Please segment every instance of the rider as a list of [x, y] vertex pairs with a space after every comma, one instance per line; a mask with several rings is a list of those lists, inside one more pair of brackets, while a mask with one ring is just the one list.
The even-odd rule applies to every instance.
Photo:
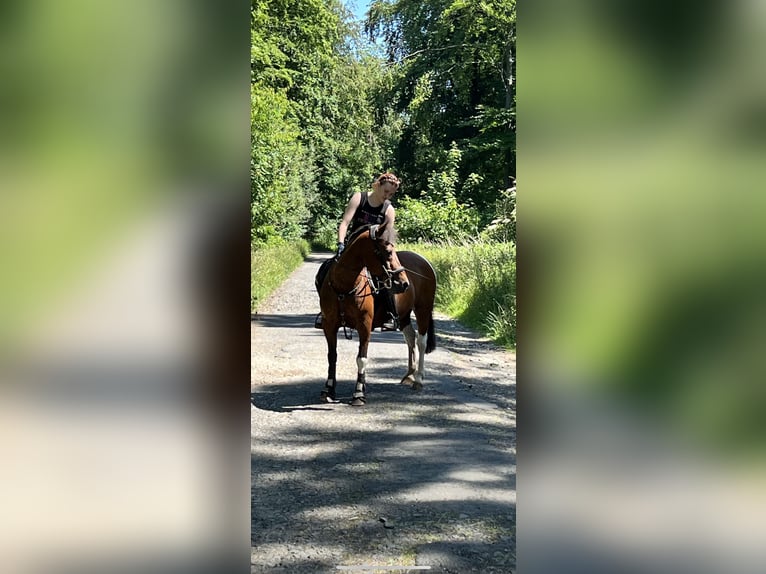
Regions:
[[[357, 229], [363, 225], [387, 223], [389, 229], [393, 229], [395, 218], [395, 210], [390, 201], [400, 184], [400, 180], [393, 173], [383, 173], [376, 178], [372, 185], [373, 192], [361, 192], [354, 193], [348, 202], [342, 219], [338, 228], [338, 241], [336, 254], [333, 259], [337, 259], [344, 250], [347, 231], [351, 234]], [[398, 329], [398, 321], [395, 313], [391, 294], [387, 293], [379, 299], [385, 302], [387, 307], [387, 316], [382, 326], [383, 331], [393, 331]], [[331, 259], [324, 263], [320, 268], [315, 281], [317, 291], [319, 291]], [[322, 328], [322, 317], [321, 312], [316, 318], [315, 327]]]

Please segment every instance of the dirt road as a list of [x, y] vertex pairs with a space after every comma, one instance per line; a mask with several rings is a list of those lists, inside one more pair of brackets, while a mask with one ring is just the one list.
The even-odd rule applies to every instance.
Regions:
[[511, 572], [515, 570], [516, 447], [515, 442], [515, 354], [501, 350], [445, 316], [436, 315], [437, 350], [426, 356], [424, 389], [416, 393], [399, 383], [407, 367], [407, 347], [400, 332], [374, 332], [369, 349], [367, 406], [356, 409], [342, 401], [351, 397], [356, 374], [357, 337], [348, 342], [339, 336], [337, 373], [339, 404], [321, 404], [318, 399], [327, 373], [326, 345], [322, 331], [312, 328], [319, 301], [313, 286], [314, 275], [325, 254], [314, 254], [259, 308], [252, 319], [251, 380], [252, 572], [328, 573], [341, 571], [336, 566], [422, 567], [414, 571], [454, 573], [473, 572]]

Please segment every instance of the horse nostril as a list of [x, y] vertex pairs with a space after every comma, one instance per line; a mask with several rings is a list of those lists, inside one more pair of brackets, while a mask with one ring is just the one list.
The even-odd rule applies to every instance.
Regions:
[[405, 281], [406, 282], [403, 282], [402, 286], [405, 291], [408, 289], [409, 285], [409, 283]]

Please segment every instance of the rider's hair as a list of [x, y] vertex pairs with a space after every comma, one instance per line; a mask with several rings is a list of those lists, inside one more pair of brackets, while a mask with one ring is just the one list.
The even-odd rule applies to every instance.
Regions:
[[390, 183], [398, 188], [400, 185], [400, 180], [395, 174], [388, 172], [379, 175], [374, 182], [373, 185], [376, 189], [380, 184]]

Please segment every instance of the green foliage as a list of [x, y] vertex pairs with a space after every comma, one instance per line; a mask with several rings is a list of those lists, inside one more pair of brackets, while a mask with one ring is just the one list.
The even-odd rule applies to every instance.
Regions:
[[397, 228], [399, 237], [404, 241], [419, 242], [446, 242], [461, 241], [476, 236], [479, 219], [478, 213], [471, 207], [459, 203], [453, 196], [446, 200], [437, 202], [427, 198], [422, 200], [410, 198], [403, 198], [400, 202], [400, 207], [397, 211]]
[[308, 243], [304, 240], [289, 242], [279, 242], [273, 245], [260, 247], [251, 251], [251, 310], [257, 310], [258, 305], [298, 267], [309, 253]]
[[494, 243], [475, 241], [457, 245], [444, 245], [400, 244], [397, 248], [412, 250], [426, 257], [433, 265], [438, 275], [437, 305], [442, 311], [479, 330], [501, 345], [511, 348], [516, 346], [516, 254], [515, 245], [511, 243]]
[[[375, 135], [372, 105], [369, 99], [369, 91], [374, 80], [373, 72], [366, 62], [348, 62], [341, 64], [326, 72], [327, 82], [321, 93], [313, 99], [322, 105], [311, 115], [305, 114], [304, 137], [310, 144], [314, 152], [317, 167], [318, 187], [323, 201], [313, 207], [313, 220], [319, 224], [324, 219], [333, 221], [336, 227], [347, 201], [353, 192], [368, 189], [380, 157]], [[321, 234], [321, 227], [312, 226], [312, 237]]]
[[435, 201], [445, 201], [455, 197], [458, 183], [458, 168], [460, 164], [462, 153], [454, 141], [450, 144], [450, 148], [446, 153], [444, 169], [440, 171], [436, 171], [432, 172], [429, 178], [427, 188], [427, 195]]
[[[455, 188], [457, 199], [462, 202], [472, 201], [482, 213], [491, 214], [497, 191], [507, 187], [509, 177], [515, 173], [515, 42], [516, 4], [514, 0], [377, 0], [371, 5], [366, 30], [371, 39], [382, 39], [395, 74], [395, 81], [390, 89], [388, 100], [401, 115], [404, 121], [396, 157], [402, 178], [414, 192], [429, 188], [429, 173], [440, 171], [441, 153], [453, 140], [464, 151]], [[480, 174], [483, 185], [464, 185], [471, 174]]]
[[292, 238], [304, 235], [324, 243], [330, 226], [336, 228], [346, 202], [353, 192], [368, 188], [374, 174], [381, 166], [382, 149], [392, 149], [397, 136], [396, 121], [386, 130], [376, 128], [376, 119], [391, 119], [391, 114], [375, 106], [385, 107], [380, 97], [382, 87], [390, 80], [381, 61], [369, 54], [369, 49], [359, 44], [358, 26], [350, 21], [350, 14], [338, 0], [251, 0], [251, 81], [254, 93], [253, 151], [253, 240], [263, 243], [274, 237]]
[[251, 93], [251, 238], [255, 244], [264, 244], [279, 238], [294, 240], [300, 238], [305, 231], [305, 224], [310, 215], [308, 207], [313, 198], [311, 173], [308, 154], [298, 137], [299, 129], [285, 94], [269, 88], [253, 86]]
[[[372, 4], [366, 28], [370, 37], [383, 37], [388, 63], [381, 56], [381, 45], [363, 44], [359, 27], [339, 0], [251, 0], [251, 68], [252, 102], [251, 201], [253, 242], [259, 246], [302, 237], [332, 249], [339, 220], [351, 193], [369, 189], [373, 176], [388, 168], [404, 179], [397, 200], [397, 219], [401, 237], [414, 240], [453, 241], [476, 237], [480, 229], [499, 217], [496, 207], [497, 195], [515, 169], [513, 151], [515, 147], [515, 2], [506, 0], [380, 0]], [[494, 227], [484, 237], [505, 240], [509, 235]]]
[[405, 196], [399, 203], [401, 209], [397, 210], [397, 228], [400, 238], [405, 241], [450, 242], [461, 241], [476, 236], [479, 223], [479, 215], [476, 209], [467, 204], [459, 203], [456, 197], [456, 188], [458, 181], [458, 167], [461, 157], [461, 153], [454, 141], [446, 155], [446, 164], [442, 171], [433, 171], [429, 179], [427, 192], [421, 200]]
[[337, 234], [338, 222], [325, 218], [320, 218], [315, 222], [314, 231], [312, 235], [312, 245], [318, 249], [322, 249], [332, 251], [336, 249], [338, 239]]
[[490, 225], [483, 230], [481, 236], [485, 240], [492, 241], [507, 242], [516, 241], [516, 188], [515, 186], [502, 191], [496, 203], [495, 212], [495, 216]]

